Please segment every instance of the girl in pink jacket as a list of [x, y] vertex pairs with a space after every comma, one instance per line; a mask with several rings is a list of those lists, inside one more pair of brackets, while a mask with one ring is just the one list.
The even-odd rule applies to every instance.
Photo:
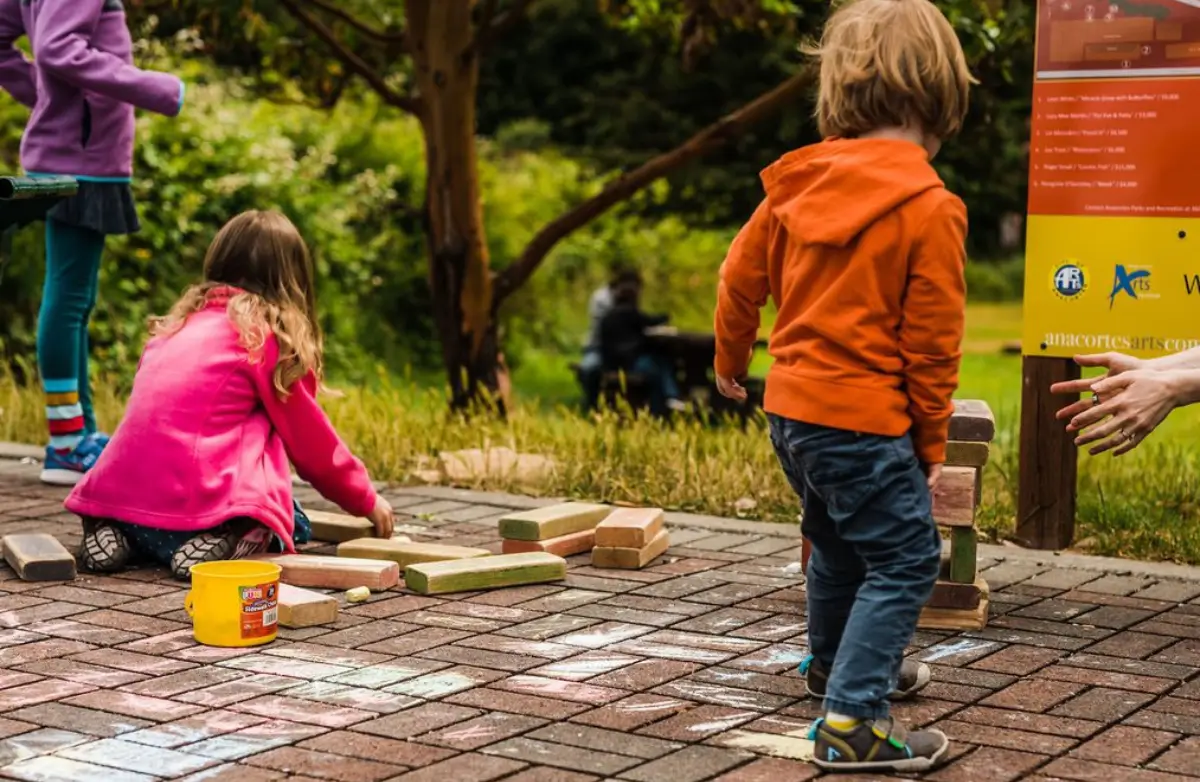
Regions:
[[167, 316], [152, 322], [152, 338], [144, 350], [124, 418], [102, 455], [65, 501], [67, 509], [82, 516], [85, 534], [80, 555], [81, 565], [95, 572], [117, 572], [137, 557], [168, 564], [176, 578], [190, 579], [190, 567], [201, 562], [236, 558], [271, 551], [294, 551], [294, 542], [305, 542], [307, 522], [293, 498], [289, 463], [324, 496], [350, 514], [371, 519], [378, 537], [391, 537], [394, 520], [390, 504], [375, 492], [364, 465], [350, 453], [315, 400], [322, 376], [322, 339], [316, 316], [313, 265], [303, 239], [288, 218], [274, 212], [249, 211], [234, 218], [220, 230], [206, 254], [203, 283], [188, 290]]

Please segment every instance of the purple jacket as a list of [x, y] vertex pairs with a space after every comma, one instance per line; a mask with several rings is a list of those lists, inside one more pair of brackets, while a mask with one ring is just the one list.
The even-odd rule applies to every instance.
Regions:
[[[21, 165], [29, 173], [70, 175], [91, 180], [128, 180], [132, 173], [135, 107], [174, 117], [182, 108], [184, 87], [180, 79], [170, 74], [140, 70], [132, 65], [132, 41], [121, 0], [0, 0], [0, 86], [33, 111], [21, 141]], [[13, 44], [25, 34], [30, 39], [35, 61], [30, 63]]]

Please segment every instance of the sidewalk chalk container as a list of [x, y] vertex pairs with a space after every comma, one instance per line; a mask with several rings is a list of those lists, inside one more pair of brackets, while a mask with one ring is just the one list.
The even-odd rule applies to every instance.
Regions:
[[185, 609], [192, 618], [194, 639], [200, 644], [217, 647], [248, 647], [267, 644], [275, 640], [278, 632], [278, 598], [281, 567], [272, 563], [238, 560], [203, 563], [191, 567], [192, 587], [185, 599]]

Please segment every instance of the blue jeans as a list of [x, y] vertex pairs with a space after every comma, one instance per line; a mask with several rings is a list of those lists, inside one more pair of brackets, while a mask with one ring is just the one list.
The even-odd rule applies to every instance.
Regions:
[[865, 719], [884, 719], [888, 714], [888, 695], [896, 685], [903, 654], [915, 631], [920, 612], [932, 593], [940, 568], [941, 538], [931, 514], [931, 496], [909, 435], [897, 438], [864, 434], [803, 423], [771, 415], [769, 419], [771, 439], [789, 482], [802, 499], [804, 510], [802, 530], [813, 546], [806, 579], [810, 652], [830, 673], [825, 702], [827, 711]]

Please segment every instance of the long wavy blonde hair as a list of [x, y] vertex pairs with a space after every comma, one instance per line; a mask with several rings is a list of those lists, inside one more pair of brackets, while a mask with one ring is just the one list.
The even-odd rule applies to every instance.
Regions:
[[286, 398], [293, 384], [312, 371], [320, 382], [323, 376], [323, 339], [317, 319], [313, 263], [305, 242], [291, 221], [279, 212], [252, 210], [237, 215], [222, 227], [208, 249], [204, 263], [204, 282], [189, 288], [166, 316], [150, 319], [151, 333], [156, 336], [169, 336], [179, 331], [191, 315], [203, 309], [213, 294], [222, 287], [238, 288], [228, 300], [227, 312], [239, 335], [239, 343], [250, 353], [252, 362], [261, 360], [266, 339], [272, 333], [278, 342], [279, 353], [273, 376], [275, 390], [281, 398]]

